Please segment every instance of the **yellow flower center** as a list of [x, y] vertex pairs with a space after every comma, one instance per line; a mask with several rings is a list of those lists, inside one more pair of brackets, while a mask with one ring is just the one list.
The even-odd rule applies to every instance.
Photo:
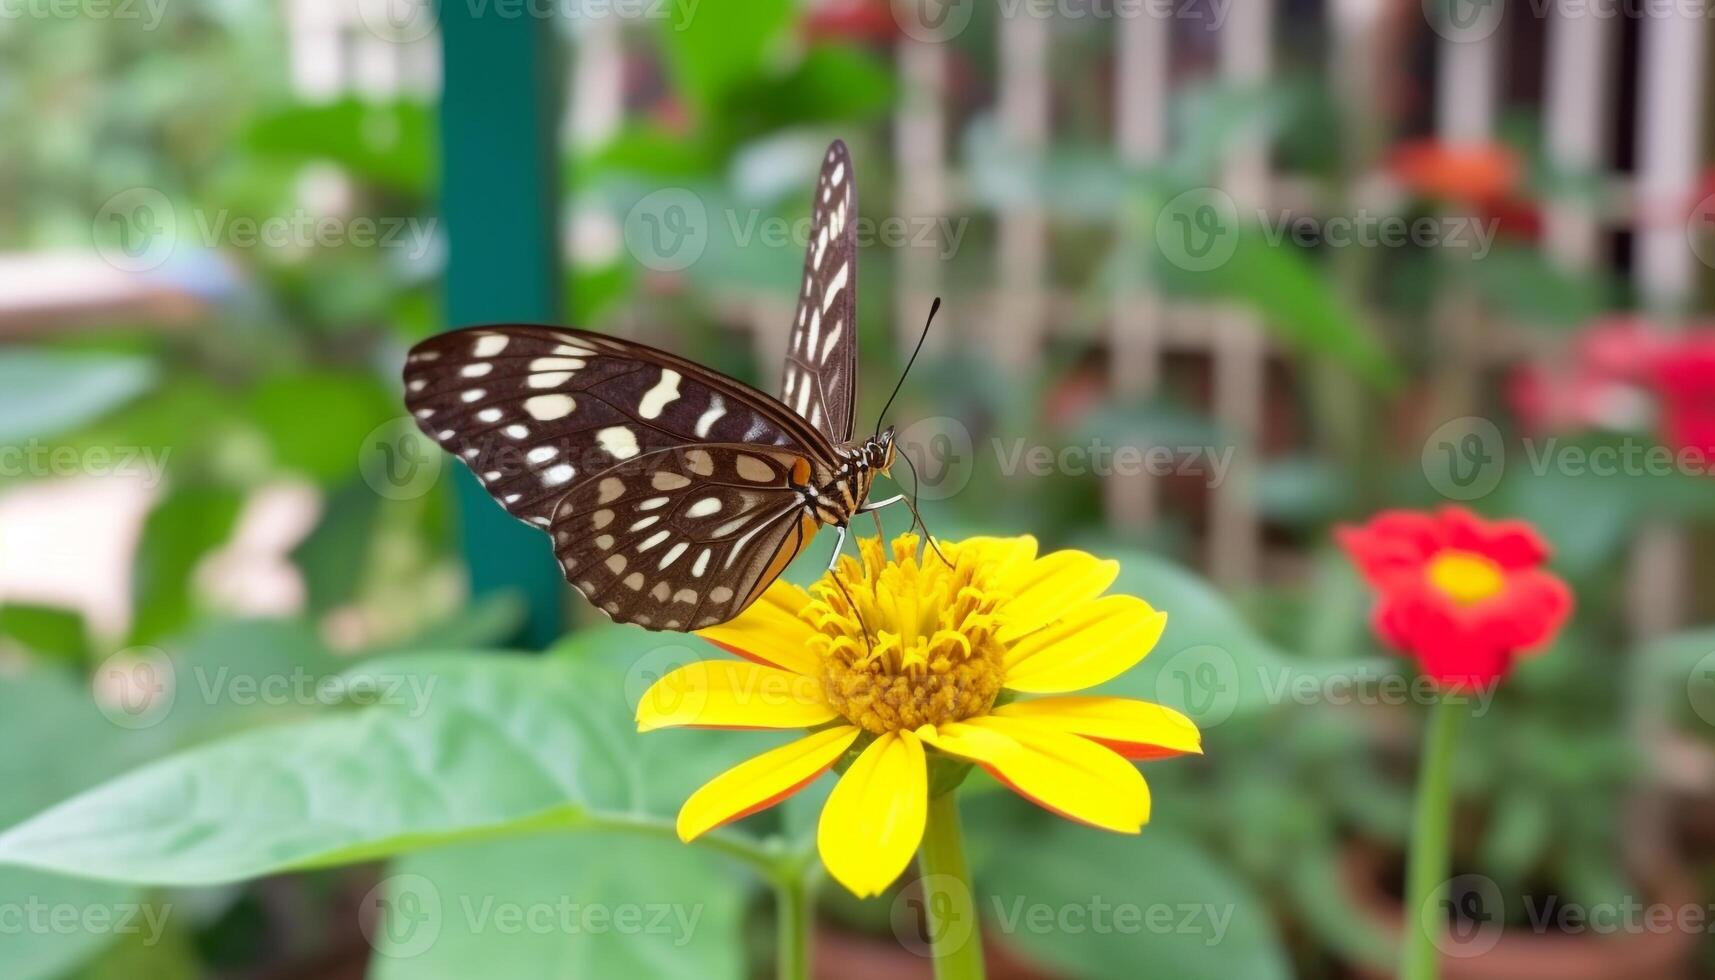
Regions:
[[931, 549], [920, 557], [918, 536], [907, 534], [894, 539], [891, 562], [878, 539], [860, 539], [861, 561], [848, 556], [811, 588], [812, 599], [800, 615], [818, 631], [811, 644], [823, 663], [823, 690], [829, 704], [855, 725], [878, 734], [987, 714], [1000, 691], [1005, 650], [996, 637], [1000, 625], [995, 612], [1007, 596], [992, 589], [987, 565], [948, 553], [955, 566], [949, 567]]
[[1489, 598], [1503, 591], [1505, 581], [1502, 569], [1487, 557], [1467, 551], [1449, 550], [1438, 554], [1429, 564], [1427, 572], [1431, 584], [1460, 604], [1472, 604]]

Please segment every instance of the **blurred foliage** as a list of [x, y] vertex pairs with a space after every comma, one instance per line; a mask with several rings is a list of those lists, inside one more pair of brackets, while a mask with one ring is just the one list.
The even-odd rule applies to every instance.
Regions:
[[[0, 23], [0, 241], [9, 249], [89, 248], [101, 205], [128, 187], [160, 189], [188, 224], [309, 213], [417, 222], [421, 248], [381, 250], [346, 242], [257, 249], [185, 235], [159, 278], [203, 304], [194, 323], [168, 326], [121, 317], [0, 349], [0, 442], [82, 454], [121, 446], [155, 451], [163, 462], [132, 557], [132, 617], [116, 635], [73, 610], [19, 600], [0, 605], [0, 741], [0, 892], [83, 908], [147, 901], [177, 909], [157, 942], [73, 932], [0, 934], [0, 972], [10, 978], [189, 977], [254, 969], [262, 962], [367, 953], [343, 892], [368, 890], [382, 861], [392, 889], [369, 970], [380, 978], [549, 973], [754, 976], [765, 968], [750, 921], [767, 902], [756, 855], [807, 857], [826, 782], [729, 830], [724, 857], [672, 840], [672, 813], [698, 782], [778, 735], [633, 732], [629, 705], [652, 676], [709, 648], [700, 640], [590, 627], [542, 658], [500, 653], [523, 617], [514, 597], [465, 602], [442, 489], [394, 500], [377, 487], [365, 456], [401, 414], [397, 376], [405, 346], [439, 326], [434, 104], [416, 97], [299, 101], [288, 91], [281, 11], [195, 0], [165, 6], [157, 28], [56, 18]], [[1418, 710], [1385, 698], [1408, 667], [1374, 649], [1366, 593], [1342, 558], [1319, 549], [1331, 524], [1384, 506], [1437, 504], [1402, 416], [1444, 396], [1438, 319], [1467, 298], [1484, 322], [1515, 321], [1562, 345], [1589, 321], [1636, 302], [1611, 275], [1565, 272], [1527, 235], [1508, 231], [1482, 256], [1421, 247], [1364, 251], [1270, 236], [1276, 215], [1236, 210], [1232, 258], [1202, 271], [1169, 258], [1158, 235], [1221, 186], [1234, 148], [1264, 144], [1305, 180], [1317, 215], [1358, 215], [1345, 101], [1318, 77], [1289, 74], [1266, 85], [1182, 84], [1171, 107], [1171, 151], [1147, 167], [1118, 157], [1102, 99], [1056, 102], [1056, 139], [1039, 153], [1008, 144], [981, 88], [996, 72], [997, 12], [984, 7], [952, 45], [955, 242], [936, 255], [952, 315], [980, 320], [998, 262], [1000, 214], [1027, 205], [1047, 218], [1055, 336], [1028, 371], [998, 368], [955, 324], [941, 326], [892, 413], [943, 435], [918, 456], [926, 518], [942, 536], [1020, 529], [1120, 558], [1118, 584], [1171, 615], [1155, 654], [1106, 690], [1182, 707], [1206, 729], [1207, 757], [1149, 766], [1157, 825], [1133, 841], [1050, 820], [978, 773], [965, 784], [982, 887], [1002, 911], [1102, 903], [1223, 909], [1231, 918], [1146, 937], [1009, 926], [1001, 938], [1070, 978], [1322, 975], [1330, 959], [1379, 966], [1393, 953], [1344, 878], [1354, 847], [1394, 856], [1407, 832]], [[763, 376], [726, 312], [761, 295], [791, 308], [803, 243], [757, 235], [758, 226], [801, 221], [818, 154], [838, 134], [860, 158], [864, 218], [885, 219], [914, 174], [894, 172], [880, 129], [905, 92], [885, 45], [808, 30], [798, 4], [765, 0], [682, 20], [692, 6], [628, 39], [627, 120], [602, 144], [570, 146], [561, 173], [575, 207], [614, 220], [666, 186], [694, 193], [712, 218], [707, 251], [679, 276], [650, 272], [612, 241], [565, 274], [567, 308], [578, 325], [624, 327], [742, 378]], [[1626, 656], [1624, 556], [1642, 528], [1666, 519], [1706, 529], [1715, 511], [1706, 478], [1575, 475], [1534, 463], [1506, 411], [1481, 406], [1507, 429], [1510, 466], [1478, 510], [1532, 519], [1580, 594], [1579, 623], [1473, 723], [1462, 765], [1463, 863], [1497, 879], [1510, 897], [1547, 889], [1580, 901], [1637, 891], [1622, 860], [1624, 799], [1647, 774], [1637, 720], [1658, 721], [1711, 752], [1715, 701], [1707, 630], [1658, 639]], [[1254, 489], [1269, 540], [1296, 548], [1281, 586], [1223, 595], [1192, 570], [1209, 486], [1169, 503], [1149, 530], [1108, 528], [1093, 475], [1009, 473], [1004, 456], [1019, 446], [1230, 446], [1259, 457]], [[1110, 319], [1117, 297], [1141, 291], [1172, 305], [1217, 306], [1264, 327], [1277, 362], [1306, 390], [1265, 406], [1272, 433], [1236, 434], [1215, 420], [1204, 364], [1180, 360], [1149, 398], [1113, 391]], [[506, 934], [451, 914], [428, 951], [407, 958], [418, 880], [446, 907], [481, 914], [564, 899], [696, 909], [692, 935]], [[314, 510], [282, 555], [299, 607], [264, 619], [223, 607], [216, 577], [256, 501], [281, 486], [304, 491]], [[866, 246], [860, 307], [866, 423], [897, 376], [902, 254]], [[160, 650], [178, 687], [160, 719], [137, 728], [115, 721], [113, 652], [136, 644]], [[1526, 157], [1525, 201], [1603, 202], [1599, 181], [1546, 164], [1533, 120], [1507, 119], [1505, 138]], [[1094, 87], [1113, 39], [1091, 23], [1067, 28], [1055, 69]], [[824, 917], [886, 937], [893, 895], [862, 904], [823, 890]], [[1405, 198], [1384, 209], [1405, 221], [1451, 213], [1447, 202]], [[1626, 437], [1577, 432], [1557, 447], [1620, 449]], [[305, 685], [282, 699], [256, 693], [283, 677]], [[819, 553], [788, 574], [815, 575]]]

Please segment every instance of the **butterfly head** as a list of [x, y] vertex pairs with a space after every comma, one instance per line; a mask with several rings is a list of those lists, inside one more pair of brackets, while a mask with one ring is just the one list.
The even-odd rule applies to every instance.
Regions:
[[862, 447], [863, 457], [867, 467], [885, 474], [889, 473], [896, 457], [895, 427], [890, 426], [885, 430], [866, 440]]

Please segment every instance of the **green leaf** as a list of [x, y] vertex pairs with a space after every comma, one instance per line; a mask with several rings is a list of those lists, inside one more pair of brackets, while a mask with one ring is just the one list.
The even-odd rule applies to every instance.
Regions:
[[736, 980], [747, 975], [742, 932], [746, 892], [726, 861], [675, 842], [610, 832], [486, 842], [411, 855], [392, 864], [387, 880], [386, 918], [372, 935], [378, 947], [368, 974], [375, 980], [465, 980], [470, 977], [527, 980], [550, 977], [690, 977]]
[[315, 528], [292, 552], [292, 559], [303, 572], [309, 613], [318, 615], [353, 599], [365, 575], [383, 498], [360, 479], [350, 481], [326, 496], [322, 515]]
[[570, 186], [584, 188], [593, 184], [599, 178], [613, 174], [627, 174], [659, 180], [702, 178], [715, 168], [717, 161], [701, 141], [652, 124], [632, 123], [616, 132], [607, 142], [585, 155], [573, 158], [567, 165], [566, 177]]
[[136, 615], [129, 640], [133, 644], [151, 643], [184, 627], [190, 620], [195, 607], [193, 574], [200, 559], [227, 540], [232, 532], [243, 500], [237, 491], [220, 487], [192, 486], [176, 490], [149, 513], [134, 561], [133, 581]]
[[1314, 846], [1298, 849], [1288, 857], [1290, 870], [1285, 883], [1295, 902], [1296, 911], [1320, 939], [1343, 957], [1382, 972], [1394, 966], [1398, 955], [1398, 941], [1377, 926], [1370, 915], [1355, 900], [1339, 852], [1324, 841], [1318, 841]]
[[170, 702], [146, 716], [151, 723], [128, 734], [139, 746], [147, 740], [153, 747], [139, 757], [156, 758], [174, 750], [267, 723], [302, 719], [316, 709], [339, 699], [320, 685], [352, 667], [352, 659], [330, 652], [313, 625], [305, 621], [216, 619], [198, 623], [196, 628], [160, 641], [172, 673]]
[[1541, 250], [1511, 247], [1497, 249], [1485, 257], [1471, 262], [1468, 267], [1473, 280], [1485, 299], [1507, 318], [1551, 327], [1578, 328], [1612, 307], [1617, 291], [1613, 283], [1596, 271], [1584, 270], [1575, 273], [1554, 262]]
[[93, 421], [147, 390], [154, 382], [156, 374], [153, 364], [145, 358], [119, 355], [76, 353], [48, 350], [13, 349], [0, 354], [0, 443], [15, 443], [31, 438], [45, 438]]
[[321, 105], [295, 105], [257, 116], [243, 136], [249, 149], [293, 162], [326, 161], [335, 163], [352, 175], [390, 190], [426, 197], [432, 189], [434, 155], [430, 111], [425, 104], [411, 101], [369, 102], [349, 98]]
[[1371, 331], [1358, 318], [1357, 312], [1337, 293], [1330, 277], [1287, 237], [1274, 244], [1262, 228], [1241, 220], [1239, 226], [1226, 234], [1234, 235], [1232, 256], [1208, 269], [1185, 268], [1172, 262], [1164, 250], [1145, 253], [1150, 278], [1168, 294], [1240, 303], [1249, 308], [1278, 340], [1300, 352], [1332, 361], [1372, 386], [1388, 389], [1401, 379], [1400, 368]]
[[1001, 848], [979, 875], [985, 929], [994, 938], [1019, 948], [1063, 975], [1091, 980], [1178, 980], [1185, 977], [1241, 977], [1247, 980], [1284, 980], [1292, 973], [1264, 902], [1192, 840], [1166, 828], [1146, 827], [1140, 836], [1112, 835], [1056, 820]]
[[274, 375], [258, 384], [251, 394], [249, 408], [252, 416], [265, 432], [278, 464], [326, 483], [343, 481], [357, 471], [359, 450], [366, 435], [377, 426], [401, 414], [391, 395], [370, 375], [354, 373], [315, 372]]
[[72, 610], [28, 604], [7, 604], [0, 607], [0, 637], [10, 638], [32, 653], [80, 665], [88, 658], [89, 640], [81, 614]]
[[1259, 513], [1270, 521], [1303, 526], [1327, 520], [1342, 513], [1349, 512], [1353, 490], [1349, 477], [1333, 462], [1307, 454], [1296, 454], [1265, 461], [1256, 477], [1256, 496]]
[[[100, 716], [87, 694], [66, 671], [40, 668], [0, 678], [0, 743], [14, 748], [0, 755], [0, 823], [9, 823], [111, 774], [122, 763], [121, 731]], [[115, 938], [112, 930], [54, 928], [52, 919], [35, 916], [63, 915], [65, 909], [102, 914], [139, 901], [140, 894], [129, 887], [70, 878], [26, 868], [0, 867], [0, 896], [19, 903], [18, 915], [29, 916], [12, 928], [0, 929], [0, 961], [9, 980], [48, 980], [62, 976]]]
[[673, 16], [662, 21], [662, 44], [680, 93], [699, 109], [707, 112], [721, 107], [735, 87], [762, 73], [771, 47], [781, 35], [793, 12], [791, 0], [755, 0], [723, 10], [721, 16], [693, 16], [694, 9], [674, 9]]
[[764, 130], [832, 121], [851, 121], [867, 118], [885, 111], [893, 102], [895, 91], [893, 79], [883, 63], [860, 49], [837, 45], [818, 45], [810, 49], [783, 77], [759, 79], [744, 87], [736, 98], [751, 105], [761, 116]]
[[363, 699], [382, 703], [297, 724], [250, 732], [157, 762], [72, 799], [0, 836], [0, 862], [108, 880], [169, 884], [213, 884], [301, 868], [371, 860], [453, 842], [634, 821], [667, 822], [694, 787], [746, 756], [778, 744], [775, 738], [702, 731], [637, 734], [628, 704], [664, 662], [679, 663], [707, 652], [701, 641], [667, 642], [638, 630], [609, 629], [585, 634], [567, 655], [433, 654], [373, 661], [344, 676], [348, 684], [380, 693]]

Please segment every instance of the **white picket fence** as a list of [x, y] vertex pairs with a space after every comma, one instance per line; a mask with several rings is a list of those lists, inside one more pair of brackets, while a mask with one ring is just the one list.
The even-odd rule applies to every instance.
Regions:
[[[1705, 136], [1709, 19], [1693, 4], [1622, 6], [1652, 12], [1633, 23], [1612, 15], [1614, 5], [1577, 0], [1525, 0], [1474, 7], [1480, 28], [1467, 34], [1437, 22], [1435, 76], [1429, 86], [1437, 137], [1452, 144], [1494, 138], [1502, 102], [1519, 106], [1504, 88], [1512, 39], [1541, 33], [1540, 115], [1548, 158], [1569, 173], [1601, 172], [1609, 166], [1622, 119], [1633, 147], [1634, 169], [1606, 176], [1603, 204], [1580, 196], [1546, 202], [1543, 241], [1556, 260], [1575, 272], [1606, 266], [1605, 234], [1629, 230], [1634, 248], [1627, 274], [1648, 307], [1679, 310], [1704, 270], [1689, 246], [1683, 217], [1695, 201]], [[1007, 147], [1025, 156], [1045, 151], [1054, 135], [1052, 55], [1070, 16], [1101, 17], [1112, 41], [1111, 72], [1079, 71], [1079, 84], [1098, 74], [1112, 79], [1113, 150], [1125, 164], [1147, 165], [1172, 150], [1168, 108], [1177, 88], [1192, 80], [1170, 73], [1171, 52], [1187, 27], [1148, 2], [1105, 7], [1015, 3], [997, 20], [993, 111]], [[1246, 311], [1165, 301], [1140, 283], [1122, 284], [1108, 317], [1107, 362], [1112, 389], [1125, 396], [1147, 396], [1159, 382], [1167, 352], [1207, 356], [1213, 374], [1210, 410], [1224, 431], [1253, 446], [1265, 416], [1264, 372], [1272, 352], [1254, 316]], [[288, 0], [294, 82], [303, 95], [433, 93], [438, 86], [438, 38], [432, 33], [402, 42], [377, 36], [373, 0]], [[999, 212], [993, 284], [985, 295], [955, 297], [951, 332], [1010, 366], [1031, 364], [1071, 298], [1057, 294], [1047, 275], [1049, 224], [1045, 208], [1026, 204]], [[948, 119], [953, 47], [901, 33], [893, 53], [901, 94], [891, 131], [899, 189], [891, 211], [918, 219], [971, 214]], [[1330, 81], [1359, 131], [1385, 117], [1376, 100], [1386, 81], [1411, 67], [1384, 62], [1384, 31], [1431, 31], [1421, 0], [1327, 0], [1318, 7]], [[657, 27], [608, 16], [581, 19], [567, 34], [570, 50], [565, 132], [581, 146], [601, 142], [624, 120], [626, 60], [649, 45], [623, 43]], [[1231, 586], [1254, 582], [1270, 568], [1254, 491], [1259, 454], [1241, 450], [1210, 498], [1204, 561], [1212, 577]], [[1298, 33], [1310, 4], [1275, 0], [1200, 5], [1202, 17], [1223, 8], [1211, 74], [1239, 84], [1267, 82], [1278, 59], [1279, 11], [1290, 8]], [[1646, 532], [1635, 545], [1630, 608], [1639, 635], [1657, 634], [1683, 620], [1688, 555], [1671, 527]], [[1451, 297], [1437, 314], [1438, 345], [1454, 390], [1470, 389], [1477, 367], [1520, 355], [1532, 342], [1463, 297]], [[1279, 207], [1293, 196], [1294, 174], [1274, 172], [1268, 146], [1259, 140], [1236, 147], [1224, 166], [1223, 188], [1243, 209]], [[931, 296], [945, 291], [941, 270], [918, 250], [900, 249], [895, 320], [902, 339], [911, 339]], [[1110, 520], [1124, 527], [1146, 527], [1160, 512], [1159, 485], [1150, 477], [1111, 477], [1106, 495]], [[761, 364], [778, 364], [784, 312], [779, 298], [756, 296], [724, 305], [751, 326]], [[567, 242], [617, 241], [620, 216], [574, 210]], [[1637, 31], [1638, 54], [1622, 59], [1622, 33]], [[1493, 31], [1480, 19], [1504, 8], [1507, 18]], [[1318, 385], [1338, 382], [1320, 373], [1298, 381]], [[1357, 182], [1374, 192], [1384, 175]], [[1633, 105], [1618, 105], [1616, 93], [1630, 91]]]

